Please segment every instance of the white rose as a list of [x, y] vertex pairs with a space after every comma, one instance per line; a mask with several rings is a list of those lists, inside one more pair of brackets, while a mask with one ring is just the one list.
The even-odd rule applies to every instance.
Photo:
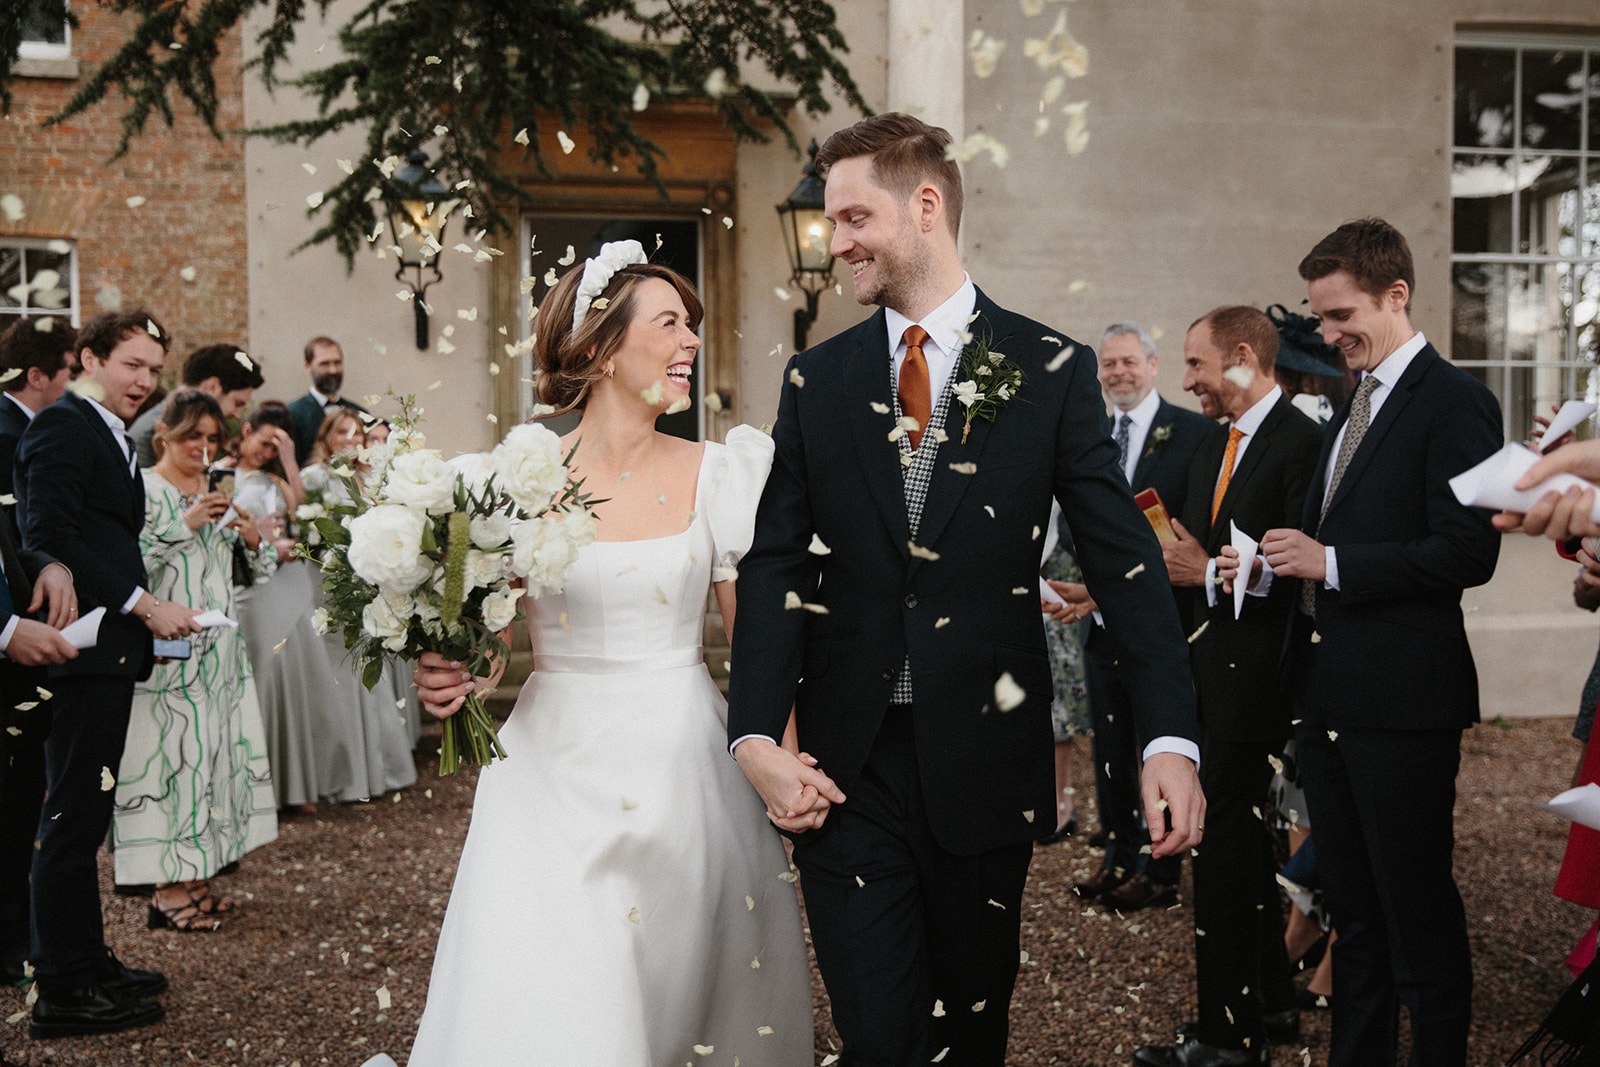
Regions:
[[474, 516], [470, 521], [470, 536], [474, 545], [481, 549], [488, 550], [503, 547], [510, 538], [511, 526], [511, 517], [502, 512], [498, 512], [485, 516]]
[[409, 593], [431, 575], [434, 563], [422, 552], [421, 543], [424, 529], [429, 520], [423, 512], [399, 505], [386, 504], [375, 506], [349, 522], [350, 542], [348, 561], [357, 575], [387, 591]]
[[582, 547], [591, 543], [595, 540], [597, 532], [597, 523], [592, 513], [575, 505], [568, 505], [560, 509], [564, 515], [568, 535], [576, 547]]
[[327, 513], [325, 507], [319, 503], [306, 503], [297, 508], [295, 514], [296, 519], [301, 522], [308, 522], [317, 518], [326, 517]]
[[363, 609], [362, 620], [363, 632], [382, 641], [384, 647], [394, 651], [404, 649], [406, 633], [406, 624], [393, 610], [385, 598], [381, 596], [371, 602]]
[[311, 623], [315, 632], [321, 635], [326, 635], [330, 628], [330, 614], [326, 608], [319, 607], [312, 613]]
[[561, 589], [576, 557], [576, 547], [565, 528], [567, 524], [552, 516], [515, 523], [513, 534], [512, 572], [525, 578], [528, 596], [538, 597]]
[[443, 514], [454, 510], [455, 498], [456, 472], [435, 452], [423, 450], [404, 453], [396, 457], [390, 465], [384, 479], [381, 492], [386, 502], [424, 509], [432, 514]]
[[448, 461], [448, 466], [461, 475], [466, 488], [471, 493], [481, 496], [488, 480], [496, 471], [486, 454], [480, 452], [457, 455]]
[[499, 552], [483, 552], [469, 548], [465, 566], [465, 574], [464, 591], [469, 592], [475, 589], [493, 586], [505, 575], [505, 557]]
[[483, 621], [486, 627], [492, 631], [498, 632], [508, 626], [515, 620], [519, 600], [521, 595], [519, 591], [502, 589], [487, 595], [482, 604]]
[[554, 496], [565, 484], [567, 472], [563, 465], [559, 438], [543, 425], [525, 424], [513, 428], [504, 441], [493, 450], [490, 457], [501, 487], [521, 506], [533, 513], [546, 507]]

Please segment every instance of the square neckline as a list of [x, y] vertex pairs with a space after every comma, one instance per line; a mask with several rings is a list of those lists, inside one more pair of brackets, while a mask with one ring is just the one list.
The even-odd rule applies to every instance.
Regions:
[[689, 521], [682, 530], [675, 533], [645, 538], [606, 540], [598, 537], [590, 544], [597, 545], [632, 545], [666, 541], [687, 535], [699, 520], [702, 512], [700, 497], [701, 489], [704, 483], [705, 464], [711, 453], [712, 441], [702, 441], [702, 455], [697, 467], [693, 497], [693, 508]]

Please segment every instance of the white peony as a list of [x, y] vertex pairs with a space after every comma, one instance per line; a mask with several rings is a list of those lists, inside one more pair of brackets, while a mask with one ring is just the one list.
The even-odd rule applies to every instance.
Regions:
[[470, 521], [470, 537], [473, 544], [480, 549], [488, 550], [502, 547], [510, 540], [511, 526], [511, 517], [501, 511], [485, 516], [474, 516]]
[[522, 594], [518, 590], [502, 589], [489, 594], [482, 603], [483, 620], [486, 627], [492, 631], [497, 632], [512, 624], [515, 620], [519, 601]]
[[358, 576], [384, 590], [408, 594], [431, 575], [434, 563], [422, 552], [422, 535], [429, 518], [421, 511], [396, 504], [376, 505], [349, 522], [350, 542], [347, 561]]
[[481, 496], [488, 480], [495, 472], [489, 456], [480, 452], [459, 454], [448, 461], [448, 465], [460, 475], [468, 492]]
[[435, 451], [419, 450], [398, 455], [390, 464], [383, 482], [382, 493], [386, 502], [424, 509], [432, 514], [443, 514], [454, 510], [455, 498], [456, 472]]
[[538, 597], [561, 589], [576, 557], [576, 548], [566, 528], [567, 524], [554, 516], [545, 516], [538, 519], [522, 521], [514, 525], [512, 536], [513, 541], [512, 566], [513, 572], [525, 578], [528, 595]]
[[516, 426], [489, 456], [501, 486], [521, 506], [531, 512], [543, 510], [566, 483], [567, 471], [563, 465], [559, 438], [546, 427], [534, 423]]
[[372, 600], [362, 611], [362, 628], [364, 633], [380, 639], [384, 647], [397, 652], [405, 647], [406, 623], [393, 609], [384, 596]]
[[469, 592], [475, 589], [493, 586], [505, 576], [505, 557], [499, 552], [484, 552], [469, 548], [465, 564], [464, 591]]

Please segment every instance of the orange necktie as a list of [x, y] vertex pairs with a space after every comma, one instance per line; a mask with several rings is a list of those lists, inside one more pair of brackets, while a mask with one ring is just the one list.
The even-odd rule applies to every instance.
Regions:
[[931, 400], [928, 368], [922, 345], [929, 339], [928, 331], [914, 324], [906, 328], [903, 336], [906, 346], [906, 355], [900, 371], [898, 386], [898, 394], [902, 413], [917, 421], [919, 429], [908, 432], [913, 451], [918, 448], [924, 431], [931, 417]]
[[1230, 428], [1228, 441], [1223, 459], [1221, 475], [1214, 492], [1211, 513], [1211, 520], [1214, 525], [1222, 501], [1228, 488], [1235, 463], [1239, 443], [1245, 435], [1242, 430], [1235, 426]]

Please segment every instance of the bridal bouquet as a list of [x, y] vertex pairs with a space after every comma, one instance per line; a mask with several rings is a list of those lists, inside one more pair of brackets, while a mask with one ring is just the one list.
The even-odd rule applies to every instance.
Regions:
[[[347, 492], [329, 493], [303, 516], [312, 529], [301, 550], [321, 567], [328, 604], [314, 620], [321, 632], [339, 631], [369, 690], [378, 682], [387, 655], [416, 659], [424, 651], [436, 651], [482, 677], [510, 654], [500, 634], [520, 617], [520, 598], [561, 591], [579, 547], [593, 540], [595, 527], [581, 483], [568, 474], [572, 453], [562, 456], [557, 435], [539, 425], [518, 425], [491, 452], [466, 454], [447, 461], [416, 430], [418, 412], [407, 397], [389, 442], [357, 453], [365, 474], [346, 467], [333, 470]], [[472, 692], [459, 712], [444, 722], [439, 773], [454, 774], [463, 760], [480, 766], [506, 756], [480, 694]]]

